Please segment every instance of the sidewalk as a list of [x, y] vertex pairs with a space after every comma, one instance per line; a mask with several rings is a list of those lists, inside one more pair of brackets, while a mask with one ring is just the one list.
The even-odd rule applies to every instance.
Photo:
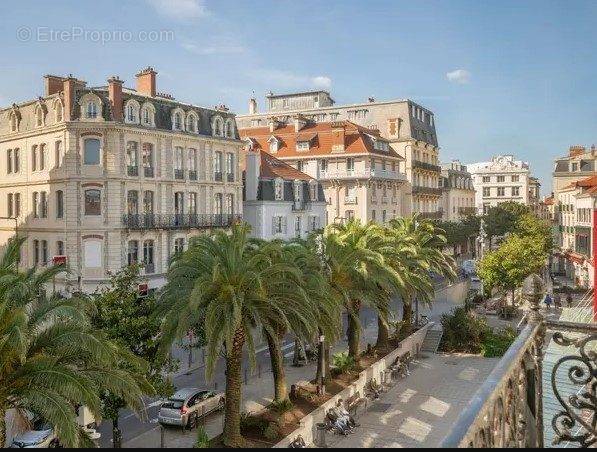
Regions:
[[327, 434], [326, 440], [328, 447], [337, 448], [435, 448], [440, 446], [460, 414], [500, 360], [468, 356], [431, 355], [427, 357], [422, 357], [413, 364], [411, 375], [405, 380], [398, 382], [395, 387], [370, 406], [368, 410], [357, 419], [361, 426], [352, 435], [345, 437]]

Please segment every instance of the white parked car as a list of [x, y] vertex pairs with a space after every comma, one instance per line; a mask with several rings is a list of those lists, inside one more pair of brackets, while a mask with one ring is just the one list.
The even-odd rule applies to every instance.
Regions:
[[179, 426], [185, 428], [194, 428], [200, 418], [216, 411], [222, 410], [225, 406], [225, 399], [224, 394], [206, 390], [202, 390], [194, 388], [186, 388], [178, 391], [170, 398], [162, 404], [158, 417], [158, 422], [163, 425]]
[[15, 437], [12, 442], [10, 448], [56, 448], [60, 447], [59, 441], [55, 434], [52, 426], [46, 422], [40, 419], [36, 419], [33, 423], [31, 430], [25, 432]]

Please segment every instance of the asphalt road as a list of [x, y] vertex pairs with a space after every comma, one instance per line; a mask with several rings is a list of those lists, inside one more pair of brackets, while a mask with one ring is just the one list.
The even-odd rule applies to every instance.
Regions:
[[[144, 433], [155, 428], [157, 424], [157, 418], [161, 403], [160, 399], [148, 399], [146, 403], [147, 411], [144, 419], [140, 419], [129, 410], [122, 410], [119, 422], [123, 435], [123, 443], [135, 438]], [[203, 366], [194, 369], [188, 373], [174, 377], [173, 382], [177, 389], [189, 387], [216, 389], [222, 391], [225, 385], [225, 363], [221, 358], [217, 365], [213, 381], [207, 382], [205, 378], [205, 370]], [[440, 315], [454, 307], [454, 300], [449, 300], [446, 296], [442, 296], [442, 292], [438, 290], [435, 302], [431, 308], [420, 306], [420, 314], [428, 316], [430, 320], [438, 320]], [[100, 444], [102, 448], [112, 448], [112, 429], [111, 422], [107, 421], [102, 423], [98, 430], [101, 434]], [[269, 352], [265, 346], [258, 350], [256, 364], [264, 372], [270, 372], [270, 363]], [[377, 317], [374, 311], [370, 309], [363, 309], [361, 313], [361, 321], [364, 328], [377, 328]], [[398, 298], [392, 302], [395, 315], [400, 319], [402, 312], [402, 303]], [[292, 356], [294, 343], [289, 338], [284, 345], [287, 356]], [[249, 360], [245, 356], [244, 365], [245, 370], [249, 368]], [[438, 280], [437, 284], [438, 288], [443, 283]]]

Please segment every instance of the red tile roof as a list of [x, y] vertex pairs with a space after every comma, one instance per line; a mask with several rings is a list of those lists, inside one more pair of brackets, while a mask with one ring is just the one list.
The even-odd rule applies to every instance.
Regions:
[[565, 187], [564, 186], [565, 189], [582, 188], [587, 188], [596, 187], [597, 185], [597, 174], [596, 176], [592, 176], [588, 178], [580, 180], [581, 181], [576, 181]]
[[263, 178], [270, 179], [281, 178], [285, 180], [297, 180], [310, 181], [314, 179], [306, 174], [301, 172], [282, 161], [263, 151], [256, 151], [260, 153], [261, 161], [260, 177]]
[[[297, 134], [294, 124], [284, 124], [271, 132], [269, 127], [246, 128], [239, 131], [242, 139], [250, 138], [257, 143], [256, 149], [270, 151], [268, 142], [273, 135], [279, 140], [279, 148], [276, 156], [281, 158], [290, 157], [311, 157], [315, 156], [371, 154], [404, 160], [390, 145], [388, 153], [374, 148], [374, 139], [386, 142], [388, 141], [380, 136], [378, 130], [368, 129], [357, 125], [349, 121], [339, 121], [341, 122], [307, 123]], [[339, 139], [339, 133], [344, 127], [344, 151], [334, 150], [334, 141]], [[297, 151], [296, 146], [297, 141], [305, 141], [305, 138], [311, 141], [311, 147], [309, 151]]]

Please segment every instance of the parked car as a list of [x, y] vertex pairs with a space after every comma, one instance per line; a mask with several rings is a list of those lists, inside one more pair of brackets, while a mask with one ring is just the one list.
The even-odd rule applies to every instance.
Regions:
[[187, 388], [178, 391], [170, 398], [162, 404], [158, 417], [158, 422], [163, 425], [179, 426], [185, 428], [194, 428], [201, 417], [219, 410], [223, 409], [225, 405], [225, 399], [224, 394], [206, 390], [202, 390], [194, 388]]
[[60, 444], [52, 426], [48, 423], [40, 418], [33, 420], [31, 429], [15, 437], [12, 442], [10, 448], [59, 448]]

